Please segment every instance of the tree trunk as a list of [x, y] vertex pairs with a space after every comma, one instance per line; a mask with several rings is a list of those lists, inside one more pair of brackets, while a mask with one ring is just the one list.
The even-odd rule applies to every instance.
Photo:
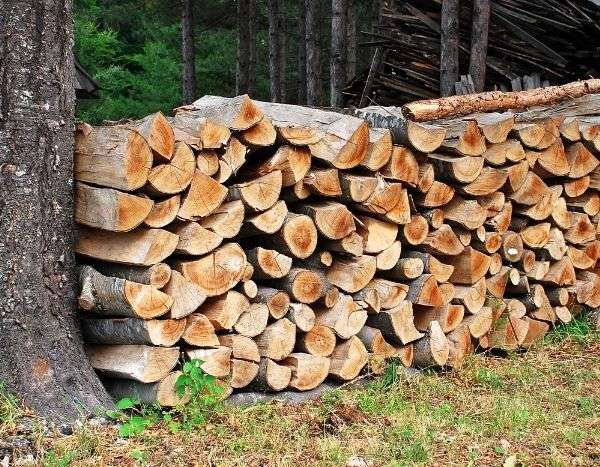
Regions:
[[443, 0], [442, 4], [441, 29], [440, 71], [440, 92], [441, 96], [450, 96], [454, 94], [454, 84], [458, 81], [459, 75], [459, 0]]
[[193, 10], [192, 6], [193, 0], [183, 0], [182, 5], [181, 20], [182, 42], [182, 92], [183, 104], [188, 104], [192, 102], [196, 99], [195, 55], [194, 47]]
[[488, 40], [488, 33], [491, 7], [490, 0], [474, 0], [473, 5], [473, 22], [471, 36], [471, 49], [469, 71], [474, 84], [475, 91], [480, 92], [484, 90], [486, 69], [486, 63]]
[[252, 97], [256, 95], [256, 73], [257, 55], [256, 36], [257, 32], [256, 19], [256, 0], [249, 0], [249, 17], [248, 21], [249, 25], [249, 43], [250, 41], [249, 50], [248, 77], [248, 88], [247, 93]]
[[357, 64], [357, 35], [356, 0], [347, 0], [348, 4], [347, 9], [346, 42], [347, 57], [346, 60], [346, 79], [349, 81], [355, 77]]
[[238, 0], [237, 5], [237, 55], [236, 78], [236, 94], [239, 95], [248, 93], [249, 85], [249, 78], [251, 37], [250, 12], [250, 0]]
[[80, 332], [75, 317], [76, 272], [72, 247], [73, 241], [73, 148], [74, 74], [72, 52], [72, 3], [68, 0], [46, 0], [34, 3], [9, 0], [3, 2], [0, 32], [0, 103], [0, 200], [0, 246], [2, 286], [0, 290], [0, 377], [8, 390], [22, 398], [30, 407], [55, 420], [75, 420], [82, 412], [87, 414], [111, 405], [110, 399], [94, 373], [83, 351]]
[[305, 0], [306, 14], [306, 53], [307, 105], [312, 106], [322, 106], [322, 80], [321, 69], [319, 21], [321, 11], [320, 4], [320, 0]]
[[330, 105], [333, 107], [343, 107], [343, 102], [342, 89], [346, 83], [346, 35], [347, 13], [347, 0], [332, 0], [331, 42], [330, 88]]
[[297, 104], [301, 105], [306, 104], [307, 92], [307, 57], [306, 40], [307, 34], [305, 17], [306, 18], [306, 3], [302, 0], [298, 4], [299, 20], [298, 24], [299, 30], [297, 70]]
[[269, 33], [269, 67], [270, 89], [270, 100], [273, 102], [284, 102], [285, 98], [285, 92], [284, 88], [285, 78], [285, 36], [282, 6], [282, 0], [268, 0], [268, 7]]

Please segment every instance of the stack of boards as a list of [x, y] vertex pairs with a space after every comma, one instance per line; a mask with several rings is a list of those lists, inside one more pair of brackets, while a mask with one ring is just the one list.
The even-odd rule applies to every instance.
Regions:
[[182, 402], [173, 389], [183, 360], [200, 359], [205, 372], [215, 376], [228, 394], [241, 391], [313, 390], [329, 377], [340, 382], [355, 379], [362, 371], [381, 372], [386, 359], [397, 358], [406, 366], [457, 368], [475, 348], [508, 350], [532, 346], [557, 322], [567, 322], [581, 306], [600, 307], [598, 223], [600, 219], [600, 118], [576, 115], [593, 96], [585, 96], [565, 104], [513, 113], [489, 113], [423, 123], [407, 120], [393, 109], [371, 108], [356, 110], [356, 116], [290, 105], [252, 101], [247, 95], [233, 98], [205, 96], [191, 105], [177, 109], [172, 119], [158, 113], [128, 124], [93, 127], [83, 123], [77, 129], [75, 155], [77, 251], [80, 268], [80, 316], [89, 359], [114, 397], [132, 395], [168, 406]]

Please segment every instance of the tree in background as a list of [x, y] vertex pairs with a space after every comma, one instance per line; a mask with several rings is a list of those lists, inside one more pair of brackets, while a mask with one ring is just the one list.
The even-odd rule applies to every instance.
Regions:
[[300, 0], [299, 5], [298, 25], [299, 29], [298, 46], [297, 69], [297, 104], [306, 104], [307, 83], [306, 80], [307, 73], [306, 46], [306, 6], [304, 0]]
[[109, 407], [112, 403], [86, 358], [75, 313], [76, 275], [73, 247], [73, 187], [74, 67], [72, 51], [72, 0], [44, 0], [32, 1], [4, 0], [0, 13], [0, 121], [0, 275], [0, 380], [30, 407], [55, 420], [74, 420], [81, 414], [93, 413], [102, 406]]
[[330, 105], [333, 107], [343, 107], [343, 102], [342, 90], [346, 82], [346, 58], [347, 20], [347, 0], [332, 0], [331, 40], [330, 82]]
[[485, 82], [489, 23], [491, 8], [490, 0], [474, 0], [473, 5], [473, 18], [471, 36], [471, 47], [469, 69], [469, 73], [473, 80], [475, 91], [480, 92], [484, 90]]
[[194, 29], [193, 10], [192, 6], [193, 0], [182, 0], [181, 15], [181, 33], [182, 39], [181, 43], [182, 57], [182, 104], [188, 104], [194, 101], [197, 97], [196, 90], [195, 55], [194, 38]]
[[285, 25], [283, 6], [283, 0], [268, 0], [269, 41], [269, 67], [270, 89], [270, 100], [273, 102], [285, 102], [286, 62]]
[[356, 12], [356, 0], [347, 0], [347, 5], [346, 38], [345, 42], [346, 46], [346, 80], [349, 81], [353, 79], [356, 75], [357, 65], [357, 35]]
[[455, 84], [459, 78], [459, 0], [443, 0], [442, 4], [441, 19], [441, 37], [440, 60], [440, 91], [442, 96], [449, 96], [455, 94]]
[[237, 5], [237, 54], [236, 77], [236, 94], [248, 94], [253, 96], [255, 94], [256, 72], [256, 40], [255, 36], [256, 28], [256, 9], [255, 0], [238, 0]]
[[305, 0], [306, 20], [306, 76], [307, 98], [307, 104], [311, 106], [320, 106], [322, 103], [322, 86], [320, 45], [320, 32], [319, 23], [321, 10], [320, 5], [320, 0]]

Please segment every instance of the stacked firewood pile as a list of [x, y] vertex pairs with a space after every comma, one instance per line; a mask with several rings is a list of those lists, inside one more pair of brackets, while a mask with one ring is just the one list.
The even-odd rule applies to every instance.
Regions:
[[[552, 1], [538, 0], [496, 0], [491, 3], [491, 12], [487, 56], [486, 89], [521, 90], [521, 78], [527, 75], [539, 76], [542, 83], [558, 84], [599, 75], [600, 70], [597, 65], [600, 52], [600, 2], [589, 0]], [[440, 32], [441, 2], [408, 0], [400, 2], [384, 1], [378, 25], [371, 33], [364, 33], [364, 45], [379, 47], [372, 84], [364, 77], [351, 83], [346, 91], [349, 105], [357, 106], [365, 87], [369, 85], [368, 100], [362, 105], [398, 105], [414, 100], [440, 96]], [[461, 74], [468, 74], [473, 12], [473, 1], [464, 1], [460, 2], [459, 25], [459, 57]]]
[[[159, 113], [129, 124], [99, 127], [78, 126], [75, 153], [77, 251], [80, 267], [82, 328], [90, 361], [114, 396], [132, 395], [169, 406], [179, 401], [173, 388], [182, 359], [201, 359], [203, 369], [230, 391], [310, 390], [329, 378], [346, 382], [368, 368], [376, 373], [385, 359], [396, 356], [408, 367], [458, 367], [475, 348], [515, 349], [536, 343], [554, 323], [568, 321], [577, 304], [600, 306], [600, 280], [594, 268], [600, 255], [600, 242], [596, 240], [600, 211], [600, 119], [564, 117], [574, 106], [513, 113], [490, 113], [424, 123], [404, 119], [401, 114], [388, 118], [393, 109], [362, 109], [361, 118], [297, 106], [252, 101], [246, 96], [231, 98], [206, 96], [167, 119]], [[364, 119], [393, 129], [370, 128]], [[581, 97], [584, 104], [598, 95]]]

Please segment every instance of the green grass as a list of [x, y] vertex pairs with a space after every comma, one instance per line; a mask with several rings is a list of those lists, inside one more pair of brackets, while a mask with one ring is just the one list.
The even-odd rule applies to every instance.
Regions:
[[[394, 361], [382, 377], [363, 387], [328, 391], [319, 400], [299, 405], [271, 403], [242, 408], [228, 406], [209, 416], [204, 424], [174, 433], [164, 424], [150, 427], [139, 435], [127, 439], [119, 438], [117, 427], [84, 427], [69, 436], [47, 440], [38, 457], [39, 463], [51, 466], [140, 465], [188, 465], [193, 462], [218, 466], [337, 466], [358, 455], [375, 466], [447, 465], [498, 465], [514, 463], [560, 466], [595, 464], [600, 457], [600, 342], [598, 334], [579, 320], [554, 330], [541, 345], [526, 353], [511, 353], [502, 358], [489, 354], [480, 354], [469, 357], [460, 372], [425, 372], [418, 378], [405, 382], [402, 368]], [[9, 403], [9, 413], [15, 409], [14, 401]]]
[[16, 419], [21, 415], [22, 411], [17, 399], [13, 396], [5, 389], [4, 385], [0, 381], [0, 440], [3, 434], [7, 433], [14, 428]]

